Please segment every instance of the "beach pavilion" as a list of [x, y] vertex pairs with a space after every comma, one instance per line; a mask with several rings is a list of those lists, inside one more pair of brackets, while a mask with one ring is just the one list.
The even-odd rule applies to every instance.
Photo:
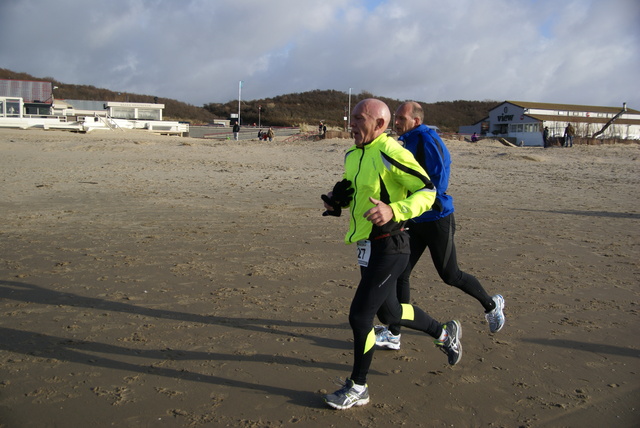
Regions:
[[529, 146], [543, 146], [542, 133], [545, 127], [549, 127], [549, 137], [563, 137], [566, 126], [571, 123], [576, 132], [576, 137], [628, 139], [636, 140], [640, 139], [640, 111], [627, 108], [626, 103], [619, 107], [612, 107], [509, 101], [504, 101], [490, 110], [488, 116], [470, 126], [462, 126], [458, 129], [460, 134], [476, 134], [483, 136], [503, 138], [516, 145]]

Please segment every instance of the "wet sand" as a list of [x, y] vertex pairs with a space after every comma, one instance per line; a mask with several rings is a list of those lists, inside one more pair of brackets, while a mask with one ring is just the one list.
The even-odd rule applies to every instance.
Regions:
[[323, 217], [320, 196], [341, 178], [343, 153], [353, 142], [340, 139], [311, 142], [212, 141], [151, 135], [142, 131], [79, 133], [0, 129], [0, 178], [2, 186], [0, 240], [0, 427], [180, 427], [184, 426], [301, 427], [450, 426], [461, 427], [636, 426], [640, 424], [639, 262], [640, 258], [639, 145], [575, 146], [571, 149], [513, 148], [490, 142], [447, 141], [454, 162], [449, 193], [455, 197], [458, 259], [462, 268], [476, 276], [490, 293], [505, 295], [507, 323], [502, 332], [490, 335], [479, 303], [441, 282], [427, 257], [414, 270], [412, 299], [438, 320], [458, 319], [462, 323], [464, 355], [458, 366], [448, 367], [445, 357], [424, 334], [404, 329], [401, 351], [376, 351], [369, 379], [371, 402], [366, 406], [339, 412], [325, 407], [321, 394], [335, 390], [334, 379], [350, 375], [352, 338], [346, 314], [359, 277], [353, 247], [342, 244], [348, 218]]

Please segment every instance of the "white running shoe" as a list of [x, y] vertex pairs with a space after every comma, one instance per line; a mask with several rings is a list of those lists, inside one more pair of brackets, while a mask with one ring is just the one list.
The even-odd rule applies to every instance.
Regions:
[[491, 333], [495, 333], [501, 330], [505, 323], [505, 317], [503, 312], [505, 304], [503, 296], [499, 294], [492, 297], [492, 298], [495, 303], [495, 308], [491, 311], [485, 314], [486, 319], [489, 325]]
[[354, 382], [350, 379], [345, 379], [343, 387], [331, 394], [326, 395], [324, 398], [325, 402], [331, 407], [337, 409], [342, 410], [350, 408], [354, 406], [362, 406], [367, 404], [369, 401], [368, 385], [364, 385], [364, 389], [360, 392], [356, 391]]
[[450, 365], [454, 365], [458, 363], [462, 356], [462, 345], [460, 341], [462, 334], [461, 324], [457, 320], [453, 320], [443, 324], [442, 328], [446, 331], [447, 335], [443, 341], [435, 340], [434, 342], [448, 357], [448, 362]]
[[373, 327], [376, 334], [376, 345], [382, 348], [396, 350], [400, 350], [400, 342], [401, 334], [394, 335], [389, 331], [387, 327], [380, 325]]

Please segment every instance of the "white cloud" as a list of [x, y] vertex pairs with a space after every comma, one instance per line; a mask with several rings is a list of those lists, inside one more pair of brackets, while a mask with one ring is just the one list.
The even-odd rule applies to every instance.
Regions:
[[460, 0], [453, 2], [414, 0], [363, 0], [347, 2], [340, 0], [272, 0], [268, 2], [245, 0], [114, 0], [106, 2], [86, 2], [78, 0], [6, 0], [0, 4], [0, 67], [57, 80], [178, 99], [197, 105], [236, 99], [238, 81], [243, 79], [243, 99], [253, 99], [316, 89], [367, 91], [383, 96], [431, 102], [460, 99], [504, 99], [618, 106], [625, 100], [633, 108], [640, 109], [640, 95], [636, 76], [640, 75], [640, 7], [637, 0], [575, 0], [561, 3], [554, 0]]

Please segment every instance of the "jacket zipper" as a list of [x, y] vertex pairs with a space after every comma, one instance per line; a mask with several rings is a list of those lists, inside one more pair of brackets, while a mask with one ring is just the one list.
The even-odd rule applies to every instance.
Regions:
[[353, 184], [354, 188], [353, 201], [353, 205], [350, 209], [350, 215], [352, 219], [354, 225], [354, 229], [349, 238], [350, 243], [352, 238], [358, 230], [357, 227], [358, 223], [355, 218], [355, 210], [357, 202], [357, 187], [356, 185], [357, 179], [361, 170], [361, 167], [365, 152], [365, 147], [361, 147], [362, 153], [358, 165], [357, 173], [355, 175]]

